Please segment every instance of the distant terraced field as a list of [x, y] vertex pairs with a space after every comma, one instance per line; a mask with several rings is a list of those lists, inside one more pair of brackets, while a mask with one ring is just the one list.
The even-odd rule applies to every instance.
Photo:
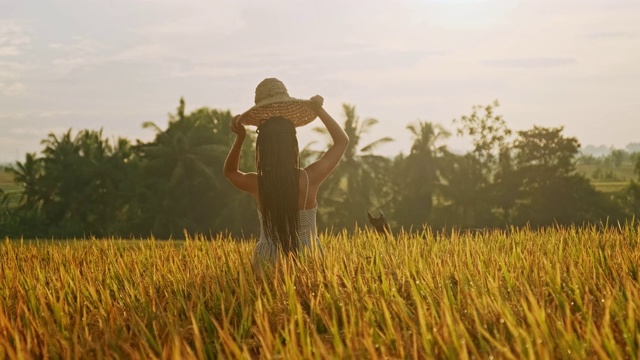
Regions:
[[11, 198], [11, 203], [14, 204], [18, 199], [20, 190], [20, 186], [14, 183], [14, 179], [12, 174], [5, 170], [0, 170], [0, 187], [5, 193], [10, 194]]
[[636, 178], [634, 171], [634, 164], [626, 163], [618, 167], [610, 167], [598, 165], [578, 165], [576, 168], [576, 173], [589, 179], [596, 189], [596, 190], [607, 193], [618, 192], [628, 185], [631, 180]]

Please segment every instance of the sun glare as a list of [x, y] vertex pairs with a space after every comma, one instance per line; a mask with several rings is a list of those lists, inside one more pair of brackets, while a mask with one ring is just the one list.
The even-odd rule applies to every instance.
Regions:
[[514, 7], [516, 2], [501, 0], [436, 0], [429, 3], [431, 12], [427, 15], [431, 23], [436, 26], [443, 28], [461, 30], [486, 29], [496, 26], [504, 22], [507, 13]]

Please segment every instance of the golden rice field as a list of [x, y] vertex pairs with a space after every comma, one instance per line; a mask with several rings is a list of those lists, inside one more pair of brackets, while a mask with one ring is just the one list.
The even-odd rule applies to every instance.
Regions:
[[230, 237], [192, 239], [187, 242], [99, 240], [56, 242], [21, 242], [5, 240], [0, 246], [0, 359], [58, 358], [85, 359], [118, 358], [147, 359], [219, 358], [310, 359], [487, 359], [640, 358], [640, 228], [624, 226], [615, 229], [567, 228], [502, 232], [402, 235], [391, 241], [369, 232], [321, 236], [326, 251], [323, 262], [308, 258], [296, 267], [284, 264], [277, 274], [258, 281], [249, 266], [254, 242], [237, 243]]

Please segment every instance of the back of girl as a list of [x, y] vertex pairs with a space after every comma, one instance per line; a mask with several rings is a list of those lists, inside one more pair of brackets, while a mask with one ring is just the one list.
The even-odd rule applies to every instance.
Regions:
[[[266, 79], [256, 88], [256, 106], [233, 119], [231, 129], [237, 136], [225, 163], [224, 174], [234, 186], [253, 195], [256, 200], [261, 227], [260, 238], [256, 246], [252, 261], [254, 269], [260, 274], [264, 265], [275, 265], [282, 256], [298, 257], [301, 252], [316, 251], [322, 254], [322, 247], [317, 237], [316, 220], [317, 203], [316, 198], [321, 184], [338, 164], [348, 144], [348, 137], [336, 122], [323, 108], [323, 99], [316, 95], [306, 102], [289, 97], [283, 84], [276, 79]], [[317, 161], [302, 170], [299, 165], [299, 149], [296, 133], [296, 126], [301, 126], [313, 120], [317, 115], [326, 127], [333, 140], [333, 144]], [[244, 124], [257, 126], [256, 155], [256, 172], [245, 173], [238, 170], [240, 151], [246, 135]]]

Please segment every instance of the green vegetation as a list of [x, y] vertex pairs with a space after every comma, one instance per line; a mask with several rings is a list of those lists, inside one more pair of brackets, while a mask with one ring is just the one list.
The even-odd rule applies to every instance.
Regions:
[[283, 262], [278, 276], [256, 279], [249, 265], [253, 245], [224, 235], [211, 240], [200, 237], [182, 242], [99, 240], [56, 242], [5, 241], [0, 246], [0, 358], [253, 358], [318, 359], [353, 358], [473, 358], [637, 358], [640, 354], [640, 273], [640, 228], [629, 225], [617, 228], [563, 227], [501, 231], [401, 234], [393, 241], [368, 232], [321, 236], [326, 254], [323, 262], [309, 257], [296, 268]]
[[[377, 146], [394, 140], [388, 137], [368, 141], [365, 136], [379, 121], [372, 118], [361, 118], [353, 105], [344, 104], [342, 117], [350, 142], [341, 164], [326, 181], [318, 197], [320, 229], [349, 230], [366, 223], [367, 210], [383, 210], [394, 232], [427, 225], [434, 229], [466, 229], [606, 223], [613, 224], [640, 217], [640, 158], [637, 154], [615, 149], [607, 157], [580, 156], [578, 139], [564, 135], [562, 127], [540, 127], [514, 132], [497, 112], [498, 103], [472, 107], [471, 112], [454, 121], [456, 134], [469, 136], [473, 149], [465, 154], [455, 154], [441, 143], [452, 134], [441, 126], [421, 120], [406, 127], [414, 139], [409, 154], [400, 154], [392, 159], [376, 154]], [[11, 168], [11, 175], [3, 174], [3, 182], [13, 177], [15, 184], [0, 191], [0, 237], [25, 238], [139, 237], [182, 238], [186, 235], [227, 233], [247, 237], [258, 232], [256, 207], [252, 197], [236, 189], [223, 177], [221, 169], [234, 136], [229, 129], [231, 112], [204, 108], [185, 114], [185, 103], [182, 99], [175, 114], [170, 114], [166, 129], [147, 121], [142, 127], [155, 132], [155, 138], [148, 142], [104, 138], [101, 131], [83, 130], [48, 135], [42, 142], [43, 148], [39, 154], [28, 154]], [[254, 138], [251, 134], [243, 150], [241, 170], [254, 171]], [[311, 145], [302, 150], [301, 163], [308, 164], [323, 152]]]

